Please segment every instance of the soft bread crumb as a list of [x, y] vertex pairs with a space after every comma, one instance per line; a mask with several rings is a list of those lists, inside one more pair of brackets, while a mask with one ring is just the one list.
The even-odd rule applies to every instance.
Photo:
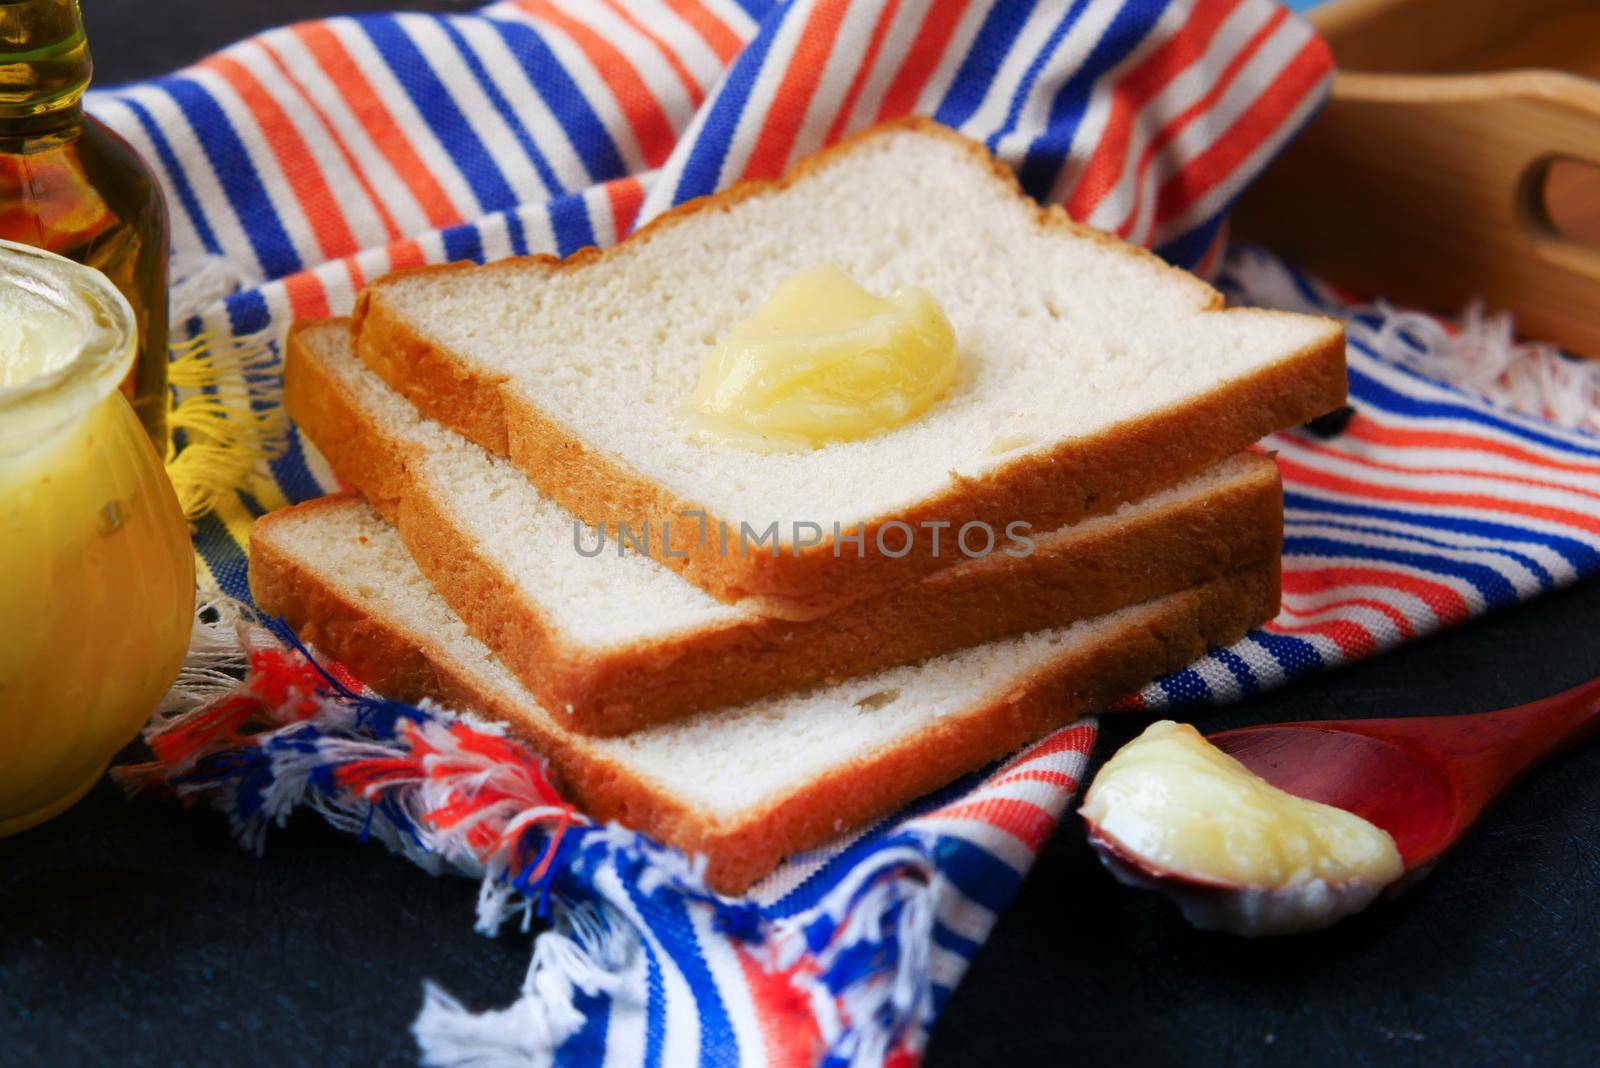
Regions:
[[598, 820], [616, 819], [708, 859], [707, 880], [723, 892], [736, 893], [772, 869], [784, 855], [816, 846], [846, 827], [874, 819], [1198, 655], [1207, 645], [1229, 642], [1276, 610], [1276, 562], [1245, 569], [1201, 586], [1077, 625], [1009, 640], [846, 683], [613, 739], [593, 739], [561, 728], [466, 629], [412, 565], [398, 537], [359, 499], [327, 498], [263, 517], [253, 529], [251, 582], [258, 604], [287, 618], [305, 638], [390, 696], [410, 700], [430, 696], [505, 720], [551, 762], [565, 791]]
[[612, 543], [596, 558], [586, 558], [573, 544], [575, 520], [502, 459], [428, 419], [353, 355], [345, 323], [334, 321], [296, 325], [286, 349], [286, 393], [291, 412], [346, 482], [369, 496], [395, 525], [422, 571], [503, 663], [552, 708], [569, 710], [569, 726], [597, 733], [618, 733], [701, 709], [792, 688], [829, 674], [847, 676], [1044, 626], [1057, 625], [1178, 589], [1276, 553], [1281, 527], [1277, 477], [1270, 458], [1239, 454], [1180, 484], [1055, 532], [1033, 534], [1034, 552], [1021, 560], [1000, 554], [955, 565], [808, 623], [788, 623], [720, 603], [653, 560], [633, 555], [619, 559]]
[[[644, 479], [736, 523], [855, 522], [894, 515], [967, 479], [983, 479], [1003, 464], [1188, 403], [1228, 383], [1337, 336], [1337, 325], [1320, 318], [1251, 310], [1217, 311], [1221, 299], [1206, 284], [1136, 249], [1044, 216], [966, 142], [921, 128], [897, 128], [856, 142], [785, 187], [762, 190], [649, 230], [609, 253], [564, 270], [538, 261], [510, 261], [480, 269], [405, 272], [375, 283], [369, 297], [490, 383], [547, 414], [588, 448], [613, 456]], [[681, 429], [680, 404], [693, 387], [704, 354], [793, 272], [819, 264], [837, 264], [875, 294], [918, 285], [935, 295], [956, 329], [962, 367], [945, 397], [920, 418], [877, 437], [773, 456], [691, 440]]]
[[[621, 737], [585, 739], [589, 749], [647, 779], [715, 821], [726, 821], [769, 804], [843, 762], [861, 759], [1012, 689], [1065, 652], [1120, 631], [1145, 627], [1162, 614], [1167, 599], [1158, 599], [1063, 628], [1041, 631], [771, 699], [645, 729]], [[349, 497], [311, 509], [275, 513], [270, 524], [258, 524], [255, 535], [332, 582], [349, 586], [377, 617], [397, 621], [406, 631], [421, 634], [451, 659], [466, 665], [472, 677], [554, 728], [554, 722], [436, 594], [411, 561], [396, 532], [361, 501]]]

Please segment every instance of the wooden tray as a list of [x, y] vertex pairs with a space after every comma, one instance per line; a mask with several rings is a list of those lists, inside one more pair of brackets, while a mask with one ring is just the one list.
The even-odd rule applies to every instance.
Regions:
[[1513, 312], [1520, 333], [1600, 358], [1600, 0], [1338, 0], [1310, 14], [1340, 63], [1330, 99], [1323, 111], [1245, 197], [1234, 217], [1238, 236], [1265, 244], [1332, 281], [1422, 307], [1458, 308], [1474, 298]]

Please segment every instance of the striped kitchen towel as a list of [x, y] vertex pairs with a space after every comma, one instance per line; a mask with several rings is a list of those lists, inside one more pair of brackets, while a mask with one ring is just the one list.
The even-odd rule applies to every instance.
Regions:
[[[1256, 251], [1220, 258], [1226, 207], [1321, 100], [1331, 70], [1326, 50], [1302, 23], [1268, 0], [520, 0], [465, 15], [344, 17], [271, 31], [170, 76], [91, 94], [90, 109], [132, 142], [159, 174], [174, 220], [175, 386], [201, 416], [181, 421], [180, 456], [205, 458], [189, 499], [204, 584], [243, 599], [248, 525], [254, 514], [336, 488], [311, 444], [279, 423], [277, 346], [291, 318], [346, 313], [363, 282], [397, 266], [609, 244], [665, 208], [743, 177], [772, 176], [809, 151], [885, 117], [926, 113], [990, 145], [1035, 196], [1064, 203], [1075, 216], [1221, 279], [1233, 298], [1343, 311], [1334, 295]], [[250, 843], [299, 804], [434, 869], [482, 878], [481, 926], [544, 915], [525, 988], [507, 1009], [475, 1015], [430, 989], [416, 1029], [425, 1060], [442, 1064], [907, 1063], [1075, 791], [1095, 732], [1087, 720], [865, 832], [788, 863], [741, 902], [707, 894], [692, 863], [624, 830], [589, 825], [551, 790], [535, 758], [473, 718], [376, 700], [333, 664], [318, 666], [266, 629], [200, 628], [182, 693], [209, 697], [152, 724], [153, 766], [123, 770], [127, 781], [213, 799]], [[1483, 322], [1455, 334], [1424, 318], [1373, 305], [1350, 318], [1353, 418], [1332, 437], [1299, 431], [1274, 438], [1288, 489], [1284, 612], [1271, 625], [1125, 702], [1149, 708], [1219, 702], [1369, 653], [1595, 571], [1600, 557], [1600, 441], [1440, 383], [1462, 361], [1510, 360], [1518, 388], [1491, 378], [1485, 386], [1568, 413], [1585, 384]]]
[[[391, 15], [328, 19], [267, 32], [165, 78], [90, 94], [89, 107], [149, 160], [166, 191], [173, 224], [174, 336], [195, 341], [174, 374], [200, 418], [174, 417], [188, 453], [225, 484], [179, 484], [200, 527], [200, 571], [205, 582], [242, 596], [248, 526], [255, 513], [332, 489], [333, 477], [298, 433], [268, 433], [276, 408], [276, 345], [291, 319], [348, 313], [363, 282], [396, 267], [609, 244], [669, 206], [742, 178], [773, 176], [800, 157], [852, 131], [904, 113], [925, 113], [984, 142], [1014, 166], [1028, 191], [1066, 204], [1076, 216], [1202, 270], [1214, 263], [1227, 205], [1319, 103], [1331, 74], [1327, 50], [1303, 22], [1268, 0], [517, 0], [461, 16]], [[266, 444], [271, 469], [251, 478], [250, 464]]]
[[1323, 430], [1302, 428], [1268, 437], [1263, 446], [1276, 451], [1285, 489], [1282, 608], [1277, 618], [1241, 642], [1147, 688], [1125, 704], [1149, 709], [1224, 702], [1375, 653], [1600, 572], [1600, 366], [1567, 359], [1549, 346], [1516, 342], [1505, 316], [1486, 319], [1474, 309], [1460, 326], [1378, 302], [1358, 305], [1259, 249], [1232, 249], [1216, 282], [1233, 301], [1345, 318], [1351, 413]]

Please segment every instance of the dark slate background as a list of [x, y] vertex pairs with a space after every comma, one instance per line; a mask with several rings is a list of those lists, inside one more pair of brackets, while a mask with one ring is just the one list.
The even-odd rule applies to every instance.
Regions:
[[[929, 1065], [1179, 1064], [1198, 1065], [1502, 1064], [1595, 1065], [1600, 1052], [1600, 745], [1549, 767], [1515, 790], [1431, 877], [1405, 897], [1319, 935], [1253, 943], [1191, 932], [1162, 900], [1118, 887], [1094, 862], [1075, 817], [1065, 820], [934, 1031]], [[529, 958], [527, 937], [473, 934], [474, 885], [462, 879], [432, 878], [373, 846], [362, 846], [307, 818], [272, 836], [260, 861], [232, 844], [219, 817], [148, 799], [128, 804], [106, 783], [52, 824], [0, 841], [0, 1065], [407, 1064], [415, 1059], [407, 1028], [420, 1004], [420, 981], [430, 977], [478, 1008], [502, 1004], [515, 993]], [[1209, 715], [1207, 729], [1281, 720], [1480, 711], [1537, 698], [1600, 674], [1600, 583], [1591, 582], [1348, 669]], [[336, 12], [452, 6], [403, 0], [85, 0], [101, 84], [161, 72], [272, 23]], [[1116, 719], [1105, 726], [1100, 756], [1130, 737], [1141, 723]]]

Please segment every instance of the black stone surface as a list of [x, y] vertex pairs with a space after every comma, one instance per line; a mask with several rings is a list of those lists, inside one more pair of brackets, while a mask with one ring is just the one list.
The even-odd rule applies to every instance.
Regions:
[[[1399, 901], [1311, 937], [1252, 943], [1192, 932], [1162, 900], [1118, 887], [1093, 861], [1075, 817], [1064, 821], [934, 1031], [929, 1065], [1255, 1065], [1491, 1064], [1596, 1065], [1600, 1050], [1600, 745], [1552, 764], [1515, 790], [1431, 877]], [[108, 782], [52, 824], [0, 842], [0, 1065], [408, 1064], [416, 1057], [406, 1028], [420, 1005], [421, 980], [434, 979], [477, 1008], [509, 1001], [527, 965], [526, 936], [481, 937], [470, 930], [475, 888], [465, 880], [434, 877], [303, 817], [270, 838], [263, 860], [234, 846], [219, 817], [148, 799], [127, 803]], [[1278, 720], [1472, 712], [1537, 698], [1600, 674], [1600, 583], [1591, 582], [1373, 660], [1207, 716], [1206, 729]], [[167, 69], [264, 25], [339, 11], [445, 7], [402, 0], [86, 0], [102, 84]], [[1111, 719], [1102, 733], [1101, 756], [1132, 735], [1140, 722]]]

